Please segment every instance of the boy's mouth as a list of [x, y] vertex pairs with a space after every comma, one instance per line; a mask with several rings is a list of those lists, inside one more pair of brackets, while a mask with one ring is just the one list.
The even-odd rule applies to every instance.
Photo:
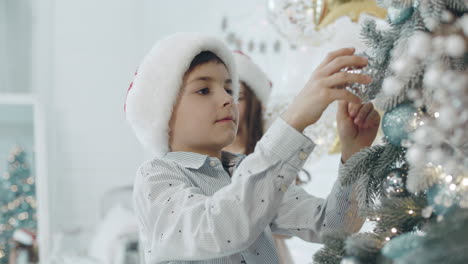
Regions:
[[234, 121], [232, 116], [228, 116], [228, 117], [223, 118], [216, 121], [216, 123], [221, 122], [227, 122], [231, 121], [235, 122]]

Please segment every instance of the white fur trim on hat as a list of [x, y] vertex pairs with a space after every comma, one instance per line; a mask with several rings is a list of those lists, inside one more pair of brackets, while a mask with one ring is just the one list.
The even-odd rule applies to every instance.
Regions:
[[262, 71], [260, 67], [251, 60], [248, 56], [243, 53], [239, 51], [234, 51], [234, 58], [236, 62], [237, 68], [239, 75], [239, 80], [247, 84], [261, 102], [263, 106], [267, 107], [268, 102], [271, 92], [272, 84], [269, 80], [266, 74]]
[[237, 71], [232, 53], [222, 41], [214, 37], [200, 33], [177, 33], [157, 42], [152, 49], [146, 56], [139, 67], [132, 85], [128, 91], [126, 102], [126, 116], [140, 142], [154, 153], [158, 158], [169, 152], [169, 123], [178, 94], [183, 82], [183, 77], [195, 56], [204, 51], [210, 51], [217, 55], [224, 63], [228, 69], [233, 83], [233, 91], [236, 102], [239, 90]]

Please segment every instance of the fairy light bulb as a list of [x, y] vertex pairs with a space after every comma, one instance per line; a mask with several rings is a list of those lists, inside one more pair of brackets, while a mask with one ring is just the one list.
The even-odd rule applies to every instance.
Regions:
[[468, 178], [464, 178], [462, 182], [462, 183], [464, 186], [468, 186]]

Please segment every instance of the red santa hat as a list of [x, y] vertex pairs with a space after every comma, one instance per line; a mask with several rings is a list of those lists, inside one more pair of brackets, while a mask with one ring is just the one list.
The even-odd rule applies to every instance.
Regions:
[[126, 117], [141, 144], [153, 152], [158, 158], [169, 152], [169, 123], [179, 91], [182, 86], [184, 76], [195, 56], [204, 51], [211, 51], [220, 58], [226, 66], [233, 82], [233, 91], [236, 102], [239, 90], [237, 70], [232, 53], [223, 41], [214, 37], [200, 33], [177, 33], [157, 42], [143, 60], [138, 69], [134, 79], [127, 92], [125, 107]]

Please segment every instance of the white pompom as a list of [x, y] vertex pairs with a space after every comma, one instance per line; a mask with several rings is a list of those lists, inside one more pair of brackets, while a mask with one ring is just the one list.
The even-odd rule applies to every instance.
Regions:
[[409, 162], [413, 164], [418, 164], [425, 159], [424, 154], [425, 154], [424, 150], [420, 147], [416, 145], [415, 145], [408, 149], [406, 157]]
[[441, 19], [442, 22], [448, 23], [452, 21], [453, 21], [454, 17], [453, 14], [445, 10], [445, 11], [442, 12]]
[[434, 163], [436, 164], [440, 164], [444, 163], [445, 159], [444, 160], [445, 155], [443, 151], [439, 148], [436, 148], [429, 152], [429, 160]]
[[456, 122], [457, 113], [449, 106], [444, 106], [444, 107], [440, 109], [439, 114], [440, 112], [440, 116], [437, 120], [438, 126], [445, 130], [449, 130], [453, 128]]
[[383, 81], [382, 88], [385, 94], [390, 95], [395, 95], [399, 94], [401, 90], [403, 85], [401, 81], [400, 81], [395, 77], [388, 77]]
[[453, 79], [451, 83], [448, 87], [448, 90], [455, 93], [455, 94], [459, 94], [462, 97], [464, 97], [464, 95], [466, 87], [468, 87], [468, 76], [467, 76], [462, 73], [463, 74], [455, 74], [453, 75]]
[[428, 33], [420, 32], [416, 32], [410, 39], [408, 49], [408, 54], [420, 59], [423, 59], [429, 55], [431, 51], [431, 38]]
[[441, 36], [437, 36], [433, 38], [432, 43], [434, 49], [437, 50], [444, 50], [445, 48], [445, 41], [446, 41], [445, 37]]
[[407, 90], [407, 95], [409, 99], [414, 100], [412, 101], [419, 99], [417, 98], [421, 98], [421, 92], [417, 90], [409, 90], [408, 92]]
[[453, 71], [449, 70], [446, 70], [441, 76], [440, 83], [442, 86], [443, 87], [451, 87], [453, 86], [453, 82], [457, 77], [457, 73]]
[[442, 74], [440, 70], [438, 68], [434, 67], [430, 67], [426, 72], [423, 80], [425, 85], [430, 86], [436, 86], [440, 79]]
[[457, 128], [459, 129], [454, 130], [453, 135], [450, 139], [451, 142], [456, 145], [460, 145], [466, 142], [466, 138], [464, 129], [460, 128]]
[[403, 76], [406, 74], [410, 73], [415, 67], [415, 65], [417, 62], [414, 58], [406, 56], [401, 56], [398, 60], [394, 61], [391, 66], [392, 70], [394, 70], [397, 75]]
[[465, 110], [460, 113], [462, 114], [460, 114], [458, 119], [460, 124], [465, 124], [468, 120], [468, 110]]
[[464, 55], [465, 51], [465, 46], [466, 44], [464, 38], [459, 35], [451, 35], [446, 38], [445, 45], [445, 50], [448, 55], [454, 57], [460, 57]]
[[468, 15], [464, 15], [463, 17], [459, 19], [459, 22], [463, 30], [465, 36], [468, 36]]
[[412, 137], [415, 142], [422, 145], [426, 145], [430, 142], [427, 140], [429, 136], [429, 131], [427, 127], [421, 126], [412, 134]]

